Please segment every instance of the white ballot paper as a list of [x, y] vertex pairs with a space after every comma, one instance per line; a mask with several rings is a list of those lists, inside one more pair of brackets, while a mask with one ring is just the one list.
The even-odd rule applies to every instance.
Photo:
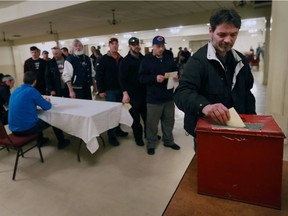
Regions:
[[227, 126], [233, 127], [237, 127], [244, 128], [245, 126], [245, 125], [240, 117], [234, 108], [235, 107], [233, 107], [229, 109], [230, 116], [230, 120], [226, 122]]
[[[168, 81], [167, 85], [167, 89], [173, 89], [176, 84], [178, 84], [178, 82], [173, 79], [178, 76], [178, 72], [176, 71], [173, 72], [170, 72], [169, 74]], [[166, 73], [165, 74], [165, 79], [167, 76], [166, 74], [167, 74], [169, 73]]]

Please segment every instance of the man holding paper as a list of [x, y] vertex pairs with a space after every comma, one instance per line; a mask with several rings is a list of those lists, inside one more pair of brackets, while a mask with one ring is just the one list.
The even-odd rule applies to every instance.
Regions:
[[[173, 98], [173, 86], [171, 89], [167, 89], [168, 77], [170, 77], [169, 72], [179, 71], [172, 57], [164, 52], [165, 48], [165, 38], [161, 36], [156, 36], [153, 40], [153, 51], [145, 56], [140, 66], [139, 73], [139, 78], [140, 82], [146, 85], [146, 89], [147, 109], [147, 123], [146, 128], [147, 142], [147, 153], [154, 156], [156, 144], [158, 140], [157, 133], [159, 120], [161, 120], [161, 126], [163, 135], [162, 139], [165, 147], [169, 147], [175, 150], [179, 150], [181, 147], [174, 143], [174, 138], [172, 132], [174, 125], [174, 116], [175, 110]], [[173, 79], [178, 79], [178, 77], [174, 77]]]
[[138, 74], [140, 64], [144, 57], [140, 52], [140, 48], [139, 39], [135, 37], [131, 37], [128, 42], [129, 46], [129, 52], [120, 63], [119, 70], [119, 81], [121, 89], [123, 93], [122, 103], [127, 104], [131, 104], [130, 114], [133, 118], [132, 128], [136, 144], [139, 146], [144, 146], [143, 137], [143, 128], [141, 124], [141, 117], [145, 128], [146, 122], [146, 98], [145, 85], [139, 83]]
[[186, 65], [183, 75], [175, 92], [174, 99], [176, 104], [185, 114], [184, 127], [187, 132], [195, 137], [195, 127], [199, 117], [204, 116], [211, 117], [214, 121], [225, 125], [230, 118], [228, 109], [234, 107], [237, 112], [241, 114], [255, 114], [255, 99], [251, 91], [254, 81], [247, 59], [239, 52], [232, 48], [237, 38], [241, 24], [241, 18], [236, 11], [227, 9], [221, 9], [211, 16], [209, 29], [210, 39], [208, 44], [199, 49], [191, 58]]

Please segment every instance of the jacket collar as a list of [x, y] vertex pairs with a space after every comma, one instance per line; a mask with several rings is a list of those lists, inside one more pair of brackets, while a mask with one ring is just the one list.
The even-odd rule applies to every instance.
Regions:
[[[210, 41], [208, 42], [207, 55], [207, 59], [210, 60], [216, 60], [220, 62], [222, 66], [223, 67], [222, 63], [219, 60], [216, 55], [216, 51], [214, 47]], [[242, 62], [242, 59], [237, 53], [234, 49], [231, 49], [231, 51], [235, 60], [235, 61], [239, 63], [241, 60]]]
[[[241, 69], [244, 65], [242, 61], [242, 59], [237, 53], [234, 49], [231, 49], [232, 54], [234, 58], [237, 63], [235, 70], [235, 72], [232, 81], [232, 91], [236, 83], [236, 78]], [[220, 64], [225, 71], [225, 68], [222, 63], [217, 57], [216, 55], [216, 51], [214, 47], [210, 41], [208, 42], [207, 53], [207, 59], [210, 60], [215, 60], [220, 63]]]

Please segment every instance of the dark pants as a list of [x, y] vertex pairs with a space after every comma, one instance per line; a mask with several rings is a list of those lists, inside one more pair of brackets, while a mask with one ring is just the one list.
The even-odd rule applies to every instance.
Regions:
[[57, 93], [57, 96], [62, 97], [69, 98], [70, 97], [69, 90], [68, 88], [61, 88], [59, 93]]
[[[27, 130], [23, 131], [17, 131], [13, 132], [14, 135], [19, 136], [27, 136], [38, 133], [38, 141], [40, 141], [43, 137], [43, 132], [41, 132], [51, 126], [49, 124], [40, 119], [39, 118], [35, 126]], [[52, 128], [59, 143], [62, 143], [64, 140], [64, 136], [62, 130], [58, 129], [59, 128], [52, 127]]]
[[143, 137], [143, 128], [141, 122], [141, 117], [144, 123], [144, 132], [146, 135], [146, 127], [147, 109], [146, 103], [145, 101], [135, 100], [131, 100], [130, 103], [132, 107], [129, 111], [133, 119], [133, 121], [132, 128], [135, 140], [141, 140]]
[[92, 97], [91, 90], [90, 86], [84, 85], [86, 86], [84, 86], [80, 89], [73, 89], [76, 95], [77, 100], [78, 99], [81, 99], [92, 100]]
[[[120, 90], [107, 90], [106, 93], [105, 101], [106, 99], [106, 101], [115, 102], [121, 102], [122, 100], [122, 94]], [[122, 130], [120, 129], [120, 125], [119, 125], [116, 127], [108, 130], [108, 135], [109, 139], [117, 137], [116, 136], [117, 131], [118, 131]]]
[[3, 125], [7, 125], [8, 123], [8, 111], [4, 110], [2, 110], [1, 113], [1, 121]]

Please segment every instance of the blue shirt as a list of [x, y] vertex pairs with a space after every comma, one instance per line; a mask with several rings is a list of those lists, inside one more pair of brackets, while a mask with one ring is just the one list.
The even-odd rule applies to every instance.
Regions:
[[52, 106], [50, 102], [46, 101], [36, 89], [30, 85], [26, 84], [22, 84], [21, 86], [15, 89], [11, 95], [9, 104], [8, 121], [9, 129], [13, 132], [18, 131], [16, 132], [24, 131], [30, 129], [35, 126], [38, 120], [37, 111], [37, 106], [41, 107], [44, 110], [49, 110]]

